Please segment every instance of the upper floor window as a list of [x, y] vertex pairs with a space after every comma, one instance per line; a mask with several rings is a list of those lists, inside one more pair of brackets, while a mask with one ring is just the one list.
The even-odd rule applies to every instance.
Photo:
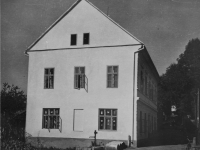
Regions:
[[141, 70], [140, 75], [140, 89], [143, 94], [144, 88], [144, 77], [143, 70]]
[[75, 67], [74, 82], [74, 88], [76, 89], [85, 88], [85, 67]]
[[148, 92], [147, 91], [148, 84], [147, 86], [147, 75], [148, 77], [146, 70], [145, 73], [145, 93], [146, 97]]
[[107, 87], [110, 88], [117, 88], [118, 86], [118, 66], [108, 66], [107, 69]]
[[47, 89], [53, 89], [54, 87], [54, 68], [47, 68], [45, 69], [44, 80], [44, 88]]
[[77, 34], [71, 34], [71, 43], [72, 47], [73, 45], [77, 45]]
[[99, 130], [117, 130], [117, 109], [99, 109]]
[[155, 83], [155, 104], [157, 104], [157, 85]]
[[149, 99], [151, 99], [151, 91], [152, 85], [151, 78], [149, 78]]
[[89, 33], [84, 33], [83, 36], [83, 43], [84, 45], [89, 44], [90, 37], [88, 36], [90, 36]]

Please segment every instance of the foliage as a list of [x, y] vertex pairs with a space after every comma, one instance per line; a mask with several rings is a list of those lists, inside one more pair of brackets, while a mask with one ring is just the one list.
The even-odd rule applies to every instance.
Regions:
[[8, 85], [8, 83], [4, 83], [1, 92], [1, 114], [5, 116], [10, 118], [15, 116], [16, 114], [17, 113], [21, 111], [26, 109], [26, 96], [22, 90], [17, 86], [11, 85], [13, 86]]
[[192, 39], [187, 45], [183, 54], [181, 54], [177, 60], [177, 63], [172, 64], [166, 69], [166, 73], [161, 76], [160, 86], [159, 90], [160, 108], [168, 116], [172, 115], [171, 114], [171, 106], [174, 105], [176, 106], [178, 115], [180, 117], [185, 115], [189, 115], [194, 116], [194, 109], [197, 97], [196, 96], [197, 88], [200, 88], [200, 41], [197, 37], [196, 39]]
[[172, 127], [165, 129], [164, 129], [160, 131], [149, 135], [149, 138], [144, 139], [140, 140], [139, 139], [138, 147], [156, 146], [165, 145], [177, 145], [181, 144], [182, 145], [187, 143], [187, 136], [191, 141], [195, 135], [194, 133], [187, 133], [184, 131], [180, 129], [170, 128]]

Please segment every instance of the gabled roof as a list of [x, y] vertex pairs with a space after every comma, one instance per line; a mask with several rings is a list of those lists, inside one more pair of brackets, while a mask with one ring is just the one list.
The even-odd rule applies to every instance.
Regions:
[[35, 41], [29, 46], [25, 52], [26, 55], [29, 50], [30, 52], [30, 49], [40, 41], [54, 26], [59, 22], [68, 14], [82, 1], [85, 1], [97, 10], [102, 14], [114, 24], [124, 31], [125, 32], [134, 39], [143, 45], [143, 44], [144, 43], [139, 40], [125, 29], [122, 27], [108, 16], [100, 10], [90, 2], [87, 0], [77, 0], [67, 11], [63, 13], [64, 14], [60, 16], [47, 30]]

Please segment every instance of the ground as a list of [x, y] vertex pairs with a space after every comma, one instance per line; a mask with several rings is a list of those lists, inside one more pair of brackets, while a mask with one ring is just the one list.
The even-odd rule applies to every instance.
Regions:
[[186, 145], [169, 145], [165, 146], [155, 146], [145, 147], [135, 148], [137, 149], [128, 148], [125, 150], [185, 150], [186, 149]]

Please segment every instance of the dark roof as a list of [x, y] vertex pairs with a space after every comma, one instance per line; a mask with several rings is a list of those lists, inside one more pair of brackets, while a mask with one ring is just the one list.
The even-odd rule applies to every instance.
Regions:
[[149, 63], [147, 63], [151, 69], [152, 72], [155, 76], [158, 81], [159, 81], [160, 77], [154, 64], [145, 46], [144, 49], [144, 50], [138, 52], [144, 57], [144, 58], [147, 62], [151, 62]]
[[[29, 46], [25, 52], [26, 55], [28, 51], [36, 44], [40, 41], [40, 39], [44, 37], [55, 25], [59, 22], [72, 10], [74, 9], [72, 8], [74, 8], [83, 0], [78, 0], [65, 12], [64, 13], [64, 14], [59, 17], [46, 31], [34, 42]], [[139, 40], [134, 36], [122, 27], [108, 16], [95, 6], [90, 2], [88, 0], [84, 0], [87, 2], [101, 13], [113, 23], [123, 30], [124, 31], [133, 38], [140, 43], [142, 44], [144, 43]]]

